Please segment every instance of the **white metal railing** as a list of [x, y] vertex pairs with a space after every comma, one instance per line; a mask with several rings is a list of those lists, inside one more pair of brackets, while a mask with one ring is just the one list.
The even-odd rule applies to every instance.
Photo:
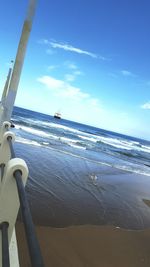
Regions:
[[28, 168], [24, 160], [15, 157], [15, 153], [13, 147], [13, 143], [15, 139], [15, 135], [9, 130], [10, 126], [10, 123], [4, 121], [0, 134], [1, 134], [0, 155], [0, 192], [0, 257], [1, 261], [0, 263], [0, 267], [18, 267], [19, 265], [17, 247], [15, 231], [15, 225], [19, 208], [20, 207], [25, 230], [28, 249], [30, 256], [31, 263], [33, 267], [43, 267], [44, 265], [40, 249], [36, 235], [29, 206], [25, 191], [25, 185], [27, 180], [28, 174]]
[[[14, 171], [21, 169], [24, 185], [26, 183], [28, 175], [28, 168], [24, 160], [17, 158], [11, 159], [11, 153], [9, 145], [7, 139], [9, 135], [12, 139], [13, 142], [16, 139], [13, 133], [9, 131], [10, 126], [10, 122], [4, 122], [2, 127], [0, 131], [0, 167], [1, 165], [0, 172], [0, 224], [7, 221], [9, 225], [8, 230], [8, 241], [10, 249], [10, 266], [15, 267], [19, 266], [17, 254], [17, 245], [15, 241], [16, 237], [15, 236], [15, 224], [20, 204], [17, 191], [16, 182], [13, 176]], [[2, 262], [4, 258], [2, 254], [2, 234], [0, 231], [0, 267], [4, 265]], [[13, 248], [13, 254], [11, 252]]]

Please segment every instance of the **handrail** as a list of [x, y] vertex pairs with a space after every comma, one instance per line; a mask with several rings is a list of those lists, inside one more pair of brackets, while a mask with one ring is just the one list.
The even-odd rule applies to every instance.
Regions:
[[[11, 124], [5, 121], [0, 129], [0, 267], [9, 267], [7, 266], [15, 267], [19, 267], [18, 247], [17, 246], [15, 228], [15, 224], [20, 204], [19, 205], [19, 201], [16, 183], [13, 177], [13, 172], [18, 169], [22, 169], [22, 173], [24, 185], [26, 184], [28, 173], [28, 168], [25, 162], [21, 159], [17, 158], [11, 159], [11, 156], [9, 144], [6, 137], [11, 136], [13, 143], [15, 139], [15, 135], [11, 132], [9, 130]], [[5, 227], [8, 226], [10, 227]]]
[[1, 172], [1, 181], [2, 181], [4, 174], [4, 172], [5, 164], [3, 163], [0, 164]]
[[15, 154], [12, 143], [12, 138], [13, 137], [9, 136], [7, 138], [9, 145], [11, 154], [11, 158], [15, 158], [16, 157]]
[[[29, 206], [24, 186], [22, 179], [22, 174], [20, 170], [19, 169], [14, 172], [14, 178], [15, 178], [18, 191], [22, 216], [23, 221], [25, 230], [28, 247], [31, 262], [33, 267], [44, 267], [43, 259], [42, 258], [40, 249], [36, 235]], [[11, 157], [14, 158], [15, 158], [15, 154], [12, 143], [12, 138], [13, 137], [9, 136], [7, 138], [9, 145], [11, 153]]]
[[10, 267], [9, 249], [8, 240], [8, 231], [9, 223], [7, 222], [2, 222], [0, 225], [0, 229], [2, 233], [2, 266], [5, 267]]

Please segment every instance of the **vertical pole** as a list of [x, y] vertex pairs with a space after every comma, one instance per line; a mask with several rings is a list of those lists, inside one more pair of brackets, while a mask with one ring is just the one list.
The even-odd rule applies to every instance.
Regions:
[[30, 0], [27, 15], [25, 20], [24, 23], [20, 40], [19, 44], [15, 61], [13, 70], [9, 86], [7, 96], [3, 104], [2, 115], [1, 113], [0, 121], [1, 126], [3, 122], [6, 121], [10, 121], [16, 96], [20, 78], [23, 65], [25, 56], [26, 49], [30, 33], [32, 26], [33, 16], [34, 16], [36, 4], [37, 0]]
[[[12, 70], [12, 65], [9, 69], [8, 74], [4, 88], [1, 100], [2, 104], [3, 103], [5, 98], [6, 98], [8, 92], [9, 84], [11, 76]], [[13, 61], [10, 62], [13, 63]]]
[[[12, 65], [9, 69], [7, 78], [5, 84], [3, 91], [3, 92], [0, 103], [0, 119], [2, 115], [4, 110], [4, 105], [6, 97], [8, 92], [9, 84], [11, 76], [12, 70]], [[13, 61], [10, 62], [13, 63]]]
[[9, 68], [9, 70], [6, 82], [4, 88], [1, 101], [2, 101], [2, 104], [7, 94], [9, 83], [12, 70], [12, 68]]

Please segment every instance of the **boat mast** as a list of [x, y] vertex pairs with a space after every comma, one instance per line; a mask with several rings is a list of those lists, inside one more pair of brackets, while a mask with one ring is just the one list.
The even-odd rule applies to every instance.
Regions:
[[3, 93], [2, 100], [0, 104], [0, 124], [1, 126], [4, 121], [10, 121], [16, 96], [20, 78], [23, 65], [25, 56], [26, 49], [32, 25], [33, 18], [35, 11], [37, 0], [29, 0], [29, 5], [27, 15], [25, 20], [24, 23], [20, 40], [14, 65], [11, 78], [10, 80], [10, 74], [9, 77], [10, 81], [9, 86], [7, 83], [8, 88], [7, 89], [5, 88]]

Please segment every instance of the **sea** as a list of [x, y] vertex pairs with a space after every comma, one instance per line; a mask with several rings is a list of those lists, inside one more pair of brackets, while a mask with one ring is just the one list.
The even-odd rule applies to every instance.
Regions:
[[29, 176], [27, 184], [27, 192], [35, 224], [56, 227], [64, 227], [72, 225], [114, 225], [118, 227], [129, 229], [142, 229], [150, 227], [150, 142], [145, 140], [121, 134], [63, 119], [57, 119], [52, 116], [29, 110], [18, 107], [13, 109], [12, 122], [16, 127], [11, 130], [15, 132], [16, 138], [14, 145], [17, 157], [23, 158], [27, 163], [29, 170]]

